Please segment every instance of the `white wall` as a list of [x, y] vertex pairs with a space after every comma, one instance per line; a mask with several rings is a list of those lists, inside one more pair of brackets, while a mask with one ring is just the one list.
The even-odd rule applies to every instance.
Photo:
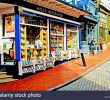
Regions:
[[3, 31], [2, 27], [3, 27], [2, 15], [0, 15], [0, 48], [1, 60], [1, 65], [3, 62], [3, 55], [2, 42], [2, 36], [3, 32], [2, 29]]
[[102, 5], [109, 9], [110, 11], [110, 0], [100, 0]]

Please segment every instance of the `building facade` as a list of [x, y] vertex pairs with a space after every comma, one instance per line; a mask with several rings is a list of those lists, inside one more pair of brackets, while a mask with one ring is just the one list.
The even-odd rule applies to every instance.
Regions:
[[80, 16], [79, 20], [78, 18], [79, 23], [80, 21], [82, 25], [81, 32], [81, 37], [80, 42], [81, 48], [84, 54], [85, 53], [90, 53], [90, 43], [93, 38], [97, 39], [96, 40], [97, 43], [98, 41], [98, 27], [99, 15], [98, 11], [99, 12], [96, 5], [96, 0], [65, 0], [63, 1], [70, 3], [68, 4], [74, 5], [81, 9], [85, 10], [90, 13], [89, 16], [83, 17], [85, 16]]
[[82, 26], [82, 34], [81, 38], [82, 36], [81, 40], [82, 44], [81, 42], [82, 46], [82, 49], [84, 53], [90, 53], [90, 47], [91, 39], [92, 41], [94, 37], [97, 43], [98, 41], [98, 28], [99, 14], [96, 4], [96, 1], [92, 0], [88, 0], [87, 4], [83, 5], [82, 8], [90, 13], [90, 15], [85, 17], [83, 17], [81, 18]]
[[103, 49], [106, 49], [108, 44], [110, 40], [110, 0], [97, 0], [97, 5], [99, 8], [100, 14], [99, 12], [100, 16], [99, 27], [99, 40], [102, 38], [104, 41], [103, 45]]
[[[88, 12], [78, 8], [79, 7], [69, 5], [59, 1], [55, 0], [53, 2], [49, 1], [39, 0], [38, 1], [34, 0], [23, 0], [21, 1], [15, 0], [4, 2], [4, 0], [0, 2], [0, 5], [2, 5], [0, 9], [1, 13], [0, 14], [0, 18], [1, 25], [0, 23], [1, 33], [1, 55], [1, 65], [8, 66], [7, 68], [14, 74], [18, 68], [18, 75], [22, 76], [25, 74], [30, 73], [34, 73], [37, 71], [42, 70], [46, 70], [46, 68], [55, 66], [54, 65], [54, 63], [58, 61], [69, 60], [73, 58], [77, 58], [78, 56], [78, 51], [80, 43], [80, 36], [81, 32], [80, 28], [81, 24], [77, 20], [81, 15], [84, 16], [89, 16]], [[15, 60], [17, 63], [17, 67], [15, 67]]]

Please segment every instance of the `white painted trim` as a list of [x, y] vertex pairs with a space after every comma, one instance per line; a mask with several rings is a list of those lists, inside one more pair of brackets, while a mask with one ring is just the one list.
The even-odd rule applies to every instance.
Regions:
[[18, 61], [18, 66], [19, 70], [18, 71], [18, 75], [21, 76], [23, 75], [22, 65], [22, 61], [20, 61], [19, 63]]
[[55, 16], [41, 12], [33, 10], [26, 8], [22, 7], [21, 9], [22, 9], [21, 12], [23, 11], [22, 10], [31, 12], [44, 16], [45, 16], [56, 19], [60, 20], [71, 23], [80, 25], [81, 23], [74, 21], [73, 21], [66, 19]]
[[78, 25], [77, 27], [77, 45], [78, 43], [77, 47], [79, 50], [79, 46], [80, 40], [79, 42], [79, 37], [80, 33], [79, 35]]
[[[3, 65], [14, 65], [14, 62], [3, 62], [2, 66]], [[4, 59], [4, 56], [3, 57]]]
[[67, 32], [66, 29], [67, 31], [66, 27], [67, 29], [66, 24], [64, 24], [64, 50], [66, 50], [67, 42], [66, 44], [67, 35], [66, 37]]
[[23, 23], [20, 23], [20, 25], [32, 26], [37, 27], [44, 28], [48, 28], [45, 26], [35, 25]]
[[0, 48], [1, 60], [1, 66], [3, 63], [3, 45], [2, 40], [3, 30], [3, 26], [2, 22], [3, 24], [2, 15], [0, 15]]
[[49, 28], [49, 19], [47, 19], [47, 25], [48, 29], [47, 27], [48, 35], [48, 57], [50, 54], [50, 47], [49, 43], [50, 45], [50, 41]]

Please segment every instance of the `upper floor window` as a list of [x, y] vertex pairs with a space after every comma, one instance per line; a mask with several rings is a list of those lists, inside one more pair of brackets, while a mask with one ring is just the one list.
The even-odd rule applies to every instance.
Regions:
[[77, 5], [77, 0], [61, 0], [68, 3], [72, 5]]

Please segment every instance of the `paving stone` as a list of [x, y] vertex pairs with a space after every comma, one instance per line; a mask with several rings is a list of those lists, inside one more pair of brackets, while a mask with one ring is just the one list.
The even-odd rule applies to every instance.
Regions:
[[71, 90], [76, 91], [109, 91], [110, 89], [110, 60], [108, 60], [108, 61], [98, 67], [81, 78], [74, 82], [58, 90], [59, 92], [59, 90], [63, 90], [68, 91], [66, 90], [70, 91], [69, 90], [73, 91]]

